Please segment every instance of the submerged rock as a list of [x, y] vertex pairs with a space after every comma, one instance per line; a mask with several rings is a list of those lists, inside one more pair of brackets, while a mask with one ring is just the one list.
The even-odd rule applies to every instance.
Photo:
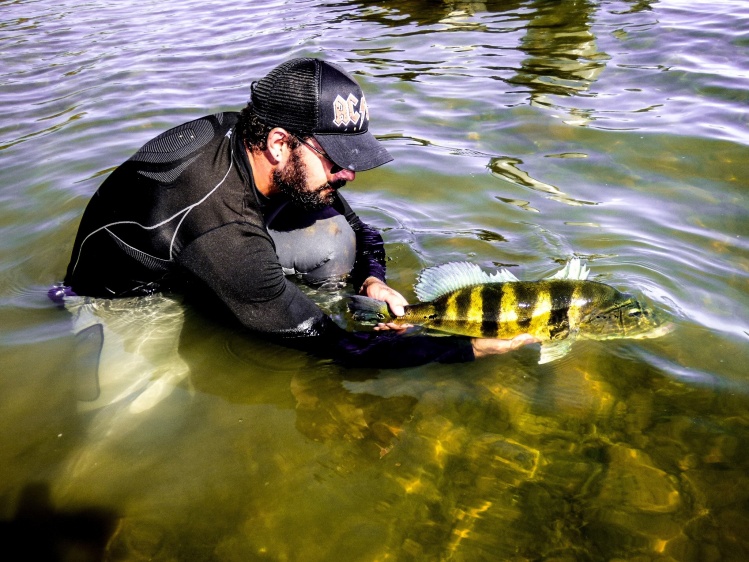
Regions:
[[679, 508], [681, 501], [676, 479], [654, 465], [649, 456], [642, 451], [621, 445], [614, 445], [608, 449], [610, 460], [607, 472], [601, 483], [600, 490], [597, 500], [599, 504], [612, 506], [625, 511], [655, 513], [671, 513]]

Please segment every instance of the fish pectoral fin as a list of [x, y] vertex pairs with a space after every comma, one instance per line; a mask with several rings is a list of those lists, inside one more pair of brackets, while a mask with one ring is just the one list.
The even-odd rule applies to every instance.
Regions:
[[541, 344], [540, 357], [538, 363], [543, 364], [548, 363], [563, 358], [570, 350], [574, 339], [567, 339], [550, 342], [545, 342]]

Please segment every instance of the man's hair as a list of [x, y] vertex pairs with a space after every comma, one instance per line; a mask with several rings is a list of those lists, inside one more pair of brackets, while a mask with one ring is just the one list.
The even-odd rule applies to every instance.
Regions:
[[[267, 149], [267, 139], [270, 132], [277, 125], [269, 125], [261, 121], [253, 107], [252, 103], [248, 103], [241, 111], [237, 125], [237, 130], [248, 147], [253, 151], [263, 151]], [[288, 131], [291, 135], [289, 142], [290, 149], [294, 150], [300, 145], [297, 136], [304, 139], [312, 135], [308, 133]]]

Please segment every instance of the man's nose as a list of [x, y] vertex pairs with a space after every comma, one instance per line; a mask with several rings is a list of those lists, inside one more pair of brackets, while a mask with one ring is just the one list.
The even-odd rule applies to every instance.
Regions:
[[346, 169], [342, 169], [333, 174], [333, 181], [345, 181], [347, 182], [354, 181], [356, 173], [353, 171]]

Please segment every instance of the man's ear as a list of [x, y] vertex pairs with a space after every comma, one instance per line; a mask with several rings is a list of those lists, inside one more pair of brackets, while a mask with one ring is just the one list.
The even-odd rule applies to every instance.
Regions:
[[288, 157], [289, 151], [289, 140], [290, 134], [284, 128], [276, 127], [269, 132], [267, 139], [267, 155], [273, 164], [283, 164]]

